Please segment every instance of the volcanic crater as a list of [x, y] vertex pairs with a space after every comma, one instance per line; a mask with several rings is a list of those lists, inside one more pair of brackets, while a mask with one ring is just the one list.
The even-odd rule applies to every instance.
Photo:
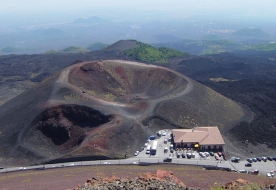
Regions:
[[144, 102], [144, 104], [138, 104], [138, 107], [145, 107], [145, 102], [148, 101], [162, 99], [166, 99], [171, 95], [180, 93], [185, 89], [188, 82], [183, 76], [171, 70], [151, 65], [141, 64], [125, 61], [103, 61], [101, 62], [94, 62], [86, 63], [72, 69], [69, 74], [68, 81], [71, 84], [80, 88], [83, 92], [88, 94], [99, 100], [103, 100], [106, 103], [114, 103], [125, 106]]

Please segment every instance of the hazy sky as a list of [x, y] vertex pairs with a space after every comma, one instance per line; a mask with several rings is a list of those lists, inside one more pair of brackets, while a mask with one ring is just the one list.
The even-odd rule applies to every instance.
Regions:
[[99, 9], [104, 9], [104, 8], [112, 10], [112, 8], [124, 11], [130, 9], [135, 10], [142, 10], [146, 11], [155, 10], [168, 10], [189, 11], [193, 11], [197, 13], [209, 11], [211, 13], [219, 13], [223, 12], [237, 14], [263, 16], [269, 16], [274, 17], [276, 13], [276, 0], [204, 0], [157, 0], [96, 0], [1, 0], [0, 7], [0, 15], [8, 13], [14, 14], [19, 13], [36, 13], [41, 11], [45, 12], [52, 11], [75, 11], [89, 10], [93, 11]]

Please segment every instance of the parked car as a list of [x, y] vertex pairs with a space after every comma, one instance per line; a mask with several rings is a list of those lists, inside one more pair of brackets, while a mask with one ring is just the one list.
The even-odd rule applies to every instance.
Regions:
[[144, 147], [140, 147], [139, 149], [139, 153], [140, 152], [144, 150]]
[[162, 132], [162, 136], [166, 136], [167, 133], [164, 131]]
[[195, 153], [191, 153], [191, 157], [194, 158], [195, 158]]
[[164, 162], [171, 162], [172, 160], [172, 158], [170, 157], [166, 157], [168, 158], [164, 158], [163, 161]]
[[173, 153], [174, 149], [173, 151], [173, 148], [170, 148], [170, 153]]
[[139, 151], [136, 151], [134, 155], [135, 156], [137, 156], [139, 153]]
[[150, 141], [151, 140], [154, 140], [156, 138], [154, 137], [156, 136], [153, 135], [149, 136]]
[[150, 150], [148, 150], [147, 149], [146, 154], [150, 154]]
[[220, 158], [222, 155], [222, 154], [223, 153], [219, 152], [217, 153]]
[[273, 160], [276, 161], [276, 157], [273, 157]]
[[147, 147], [148, 145], [148, 143], [146, 143], [145, 142], [144, 147]]
[[189, 160], [192, 156], [191, 155], [191, 153], [187, 153], [187, 157]]
[[211, 155], [207, 152], [204, 152], [205, 156], [208, 157]]
[[259, 162], [263, 159], [259, 157], [255, 158], [258, 160], [256, 161], [260, 161]]
[[182, 153], [182, 158], [185, 158], [185, 153]]
[[164, 153], [168, 152], [168, 148], [166, 146], [164, 149]]
[[273, 161], [273, 158], [270, 156], [269, 156], [267, 158], [269, 161]]
[[231, 162], [239, 163], [240, 159], [240, 158], [235, 157], [231, 159]]
[[267, 161], [267, 157], [262, 157], [262, 159], [265, 163]]
[[245, 166], [247, 167], [251, 167], [253, 165], [250, 163], [246, 163]]
[[180, 158], [180, 153], [177, 153], [177, 158]]
[[247, 171], [245, 170], [239, 170], [239, 173], [247, 173]]
[[252, 158], [253, 163], [254, 162], [257, 162], [257, 158]]
[[164, 141], [165, 144], [169, 141], [165, 138]]
[[254, 161], [250, 158], [245, 159], [250, 163], [252, 163]]
[[210, 156], [214, 156], [214, 153], [213, 152], [209, 152]]

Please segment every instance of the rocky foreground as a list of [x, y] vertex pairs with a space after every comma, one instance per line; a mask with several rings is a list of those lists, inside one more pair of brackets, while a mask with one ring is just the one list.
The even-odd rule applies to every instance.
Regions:
[[[157, 170], [154, 174], [148, 173], [143, 174], [139, 177], [131, 178], [119, 178], [115, 176], [111, 176], [110, 178], [96, 178], [88, 179], [86, 183], [75, 188], [75, 190], [141, 190], [139, 189], [148, 190], [160, 190], [165, 189], [172, 190], [199, 190], [199, 188], [186, 187], [177, 177], [173, 176], [173, 172], [169, 171], [161, 170]], [[247, 181], [242, 179], [238, 179], [227, 183], [223, 186], [214, 186], [208, 188], [215, 189], [228, 189], [232, 190], [237, 189], [255, 189], [261, 190], [276, 189], [275, 185], [273, 184], [262, 186], [257, 185], [259, 184], [250, 183]]]
[[126, 178], [124, 179], [113, 176], [110, 178], [106, 178], [98, 179], [96, 178], [88, 179], [86, 183], [75, 188], [75, 190], [111, 190], [124, 189], [128, 190], [141, 189], [151, 190], [164, 189], [170, 189], [179, 190], [190, 189], [185, 186], [180, 180], [175, 177], [171, 171], [158, 170], [153, 174], [147, 173], [143, 174], [139, 177], [133, 178]]

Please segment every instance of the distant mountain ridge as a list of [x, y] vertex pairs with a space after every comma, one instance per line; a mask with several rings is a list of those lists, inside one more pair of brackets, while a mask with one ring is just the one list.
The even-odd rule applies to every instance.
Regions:
[[240, 30], [239, 30], [234, 33], [234, 35], [238, 36], [249, 37], [267, 37], [270, 35], [261, 29], [257, 29], [245, 28]]

